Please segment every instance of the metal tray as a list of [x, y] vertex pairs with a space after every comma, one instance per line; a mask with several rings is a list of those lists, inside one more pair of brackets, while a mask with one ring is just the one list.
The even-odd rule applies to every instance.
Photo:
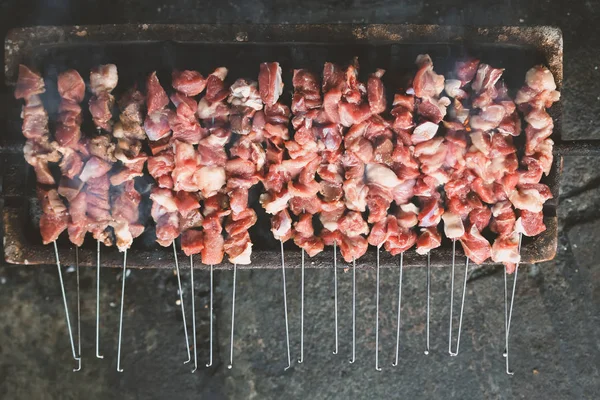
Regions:
[[[473, 56], [505, 70], [504, 78], [510, 90], [515, 91], [523, 84], [525, 73], [530, 67], [542, 63], [550, 68], [560, 89], [563, 80], [562, 35], [559, 29], [551, 27], [500, 27], [488, 28], [424, 25], [170, 25], [138, 24], [134, 25], [111, 25], [22, 28], [10, 31], [5, 42], [5, 75], [7, 84], [15, 85], [19, 63], [28, 64], [42, 71], [48, 87], [45, 102], [52, 120], [59, 103], [55, 85], [57, 74], [66, 68], [77, 68], [84, 78], [93, 66], [109, 62], [117, 63], [120, 77], [116, 95], [135, 84], [143, 84], [145, 76], [156, 69], [164, 85], [168, 85], [172, 68], [198, 69], [205, 74], [221, 64], [230, 68], [230, 78], [247, 77], [257, 79], [259, 62], [277, 59], [282, 65], [286, 90], [284, 99], [290, 96], [292, 68], [309, 68], [318, 72], [326, 60], [344, 64], [358, 55], [363, 75], [379, 67], [388, 70], [383, 80], [390, 97], [413, 72], [416, 55], [427, 52], [431, 55], [437, 71], [447, 72], [460, 57]], [[35, 179], [31, 168], [24, 162], [21, 151], [24, 140], [20, 132], [20, 104], [15, 101], [9, 112], [9, 129], [1, 133], [3, 178], [2, 185], [3, 206], [4, 256], [8, 263], [29, 265], [54, 263], [52, 246], [42, 246], [37, 226], [38, 205], [35, 196]], [[556, 197], [544, 206], [546, 231], [534, 239], [524, 238], [522, 252], [523, 263], [534, 263], [552, 259], [556, 254], [558, 229], [556, 214], [559, 176], [562, 168], [562, 154], [567, 151], [583, 154], [598, 154], [597, 142], [564, 142], [560, 141], [562, 109], [560, 101], [550, 110], [554, 120], [555, 159], [551, 174], [545, 180]], [[136, 268], [172, 268], [174, 263], [172, 248], [162, 248], [154, 242], [153, 225], [149, 221], [146, 231], [128, 253], [128, 266]], [[275, 268], [280, 266], [279, 246], [270, 235], [268, 218], [257, 204], [258, 189], [251, 200], [259, 213], [259, 223], [250, 231], [254, 245], [253, 264], [240, 268]], [[446, 240], [441, 247], [431, 252], [432, 266], [448, 266], [451, 254], [450, 242]], [[95, 263], [95, 242], [88, 238], [79, 254], [81, 266]], [[332, 267], [332, 249], [327, 249], [307, 262], [308, 267]], [[120, 266], [122, 256], [115, 250], [102, 248], [102, 266]], [[74, 250], [63, 234], [58, 242], [61, 258], [66, 262], [74, 257]], [[287, 266], [294, 268], [300, 265], [300, 251], [291, 244], [286, 253]], [[425, 266], [425, 258], [410, 250], [404, 257], [404, 266]], [[375, 253], [372, 249], [356, 263], [359, 268], [372, 268], [375, 264]], [[382, 267], [397, 266], [397, 260], [381, 251]], [[137, 184], [142, 191], [148, 188], [143, 180]], [[232, 268], [225, 262], [217, 268]], [[84, 132], [92, 126], [83, 125]], [[198, 262], [196, 268], [206, 268]], [[144, 204], [150, 203], [146, 194]]]

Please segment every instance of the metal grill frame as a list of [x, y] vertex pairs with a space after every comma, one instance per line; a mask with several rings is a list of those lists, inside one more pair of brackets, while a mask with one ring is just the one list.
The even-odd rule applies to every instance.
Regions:
[[[123, 25], [59, 26], [21, 28], [10, 31], [5, 41], [5, 75], [7, 85], [15, 85], [19, 63], [27, 63], [37, 51], [64, 46], [84, 46], [90, 43], [139, 43], [166, 42], [187, 43], [284, 45], [289, 44], [319, 44], [323, 43], [369, 45], [393, 44], [422, 45], [425, 53], [429, 44], [446, 44], [450, 46], [489, 45], [494, 46], [531, 48], [543, 55], [544, 61], [553, 74], [560, 90], [563, 79], [563, 43], [560, 29], [552, 27], [470, 27], [427, 25], [357, 25], [353, 24], [335, 25], [208, 25], [128, 24]], [[54, 261], [53, 248], [31, 240], [27, 234], [25, 221], [30, 219], [37, 200], [21, 189], [28, 170], [22, 155], [22, 142], [6, 140], [0, 150], [3, 154], [2, 196], [4, 205], [2, 211], [2, 226], [4, 237], [4, 257], [8, 263], [25, 265], [50, 264]], [[558, 225], [556, 213], [558, 205], [558, 187], [563, 154], [588, 155], [600, 155], [600, 145], [595, 141], [565, 142], [561, 140], [562, 105], [558, 101], [551, 110], [555, 125], [553, 136], [555, 143], [554, 163], [551, 174], [544, 182], [550, 186], [555, 198], [546, 203], [544, 210], [546, 231], [532, 240], [524, 240], [522, 251], [522, 263], [535, 263], [554, 259], [557, 247]], [[171, 248], [162, 248], [157, 245], [152, 249], [144, 249], [128, 252], [128, 266], [132, 268], [172, 268], [174, 262]], [[280, 268], [280, 251], [257, 250], [252, 254], [253, 264], [237, 268]], [[447, 239], [441, 247], [431, 252], [431, 266], [448, 266], [451, 255], [451, 245]], [[307, 262], [309, 268], [327, 268], [332, 266], [332, 249], [327, 249]], [[116, 249], [102, 249], [102, 266], [120, 267], [122, 257]], [[79, 253], [80, 265], [95, 265], [95, 252], [92, 246], [82, 248]], [[404, 257], [404, 265], [408, 267], [425, 266], [425, 258], [410, 250]], [[357, 263], [358, 268], [375, 268], [375, 252], [371, 249]], [[60, 257], [65, 261], [74, 258], [74, 249], [65, 241], [60, 243]], [[300, 251], [287, 251], [286, 256], [287, 265], [292, 268], [300, 266]], [[385, 252], [381, 252], [381, 267], [396, 267], [397, 260]], [[232, 265], [225, 262], [215, 268], [230, 269]], [[208, 268], [197, 262], [196, 269]]]

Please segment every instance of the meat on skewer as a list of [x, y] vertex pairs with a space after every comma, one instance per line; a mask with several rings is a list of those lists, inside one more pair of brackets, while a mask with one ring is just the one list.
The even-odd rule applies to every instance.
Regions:
[[[173, 134], [173, 138], [190, 145], [198, 144], [201, 138], [206, 135], [206, 130], [202, 128], [196, 117], [197, 103], [194, 97], [201, 93], [206, 86], [206, 80], [199, 72], [187, 70], [179, 71], [174, 70], [172, 74], [172, 84], [176, 92], [171, 95], [171, 102], [176, 106], [176, 112], [169, 115], [169, 124]], [[204, 246], [202, 231], [193, 228], [201, 223], [200, 204], [197, 193], [181, 191], [177, 195], [178, 207], [183, 221], [196, 221], [191, 223], [185, 223], [185, 227], [181, 225], [181, 248], [190, 259], [190, 269], [192, 304], [192, 315], [194, 358], [194, 368], [192, 372], [197, 371], [197, 354], [196, 333], [193, 261], [193, 255], [201, 252]], [[212, 330], [212, 282], [211, 284], [211, 332]], [[187, 170], [187, 162], [177, 167]], [[211, 361], [212, 359], [212, 342], [211, 344]]]
[[76, 352], [70, 320], [68, 307], [56, 241], [62, 232], [67, 229], [70, 218], [67, 208], [59, 196], [56, 186], [56, 182], [50, 171], [48, 163], [60, 161], [60, 155], [57, 150], [59, 145], [50, 138], [48, 127], [48, 116], [41, 99], [40, 94], [45, 93], [45, 84], [41, 75], [24, 65], [19, 65], [19, 73], [15, 95], [15, 99], [24, 99], [25, 103], [22, 110], [23, 123], [22, 128], [23, 134], [27, 140], [24, 149], [25, 160], [33, 166], [36, 174], [38, 201], [39, 200], [42, 213], [40, 220], [40, 232], [43, 244], [53, 243], [65, 314], [73, 358], [79, 364], [73, 371], [81, 371], [81, 354]]
[[[333, 201], [338, 201], [341, 197], [341, 182], [331, 182], [331, 179], [322, 179], [317, 188], [315, 177], [322, 168], [327, 169], [330, 154], [339, 153], [339, 147], [341, 143], [341, 132], [340, 125], [334, 125], [319, 117], [319, 113], [322, 109], [322, 100], [319, 81], [316, 76], [307, 70], [299, 69], [293, 72], [292, 84], [294, 89], [291, 107], [293, 115], [292, 124], [294, 128], [294, 139], [284, 143], [291, 158], [296, 158], [312, 153], [318, 156], [307, 166], [305, 172], [300, 175], [298, 183], [288, 185], [300, 195], [290, 199], [293, 211], [300, 212], [299, 221], [294, 224], [294, 241], [301, 249], [301, 313], [300, 356], [297, 363], [304, 363], [304, 285], [305, 251], [312, 257], [324, 249], [324, 242], [314, 233], [312, 216], [322, 211], [321, 204]], [[306, 194], [314, 192], [314, 200], [307, 201]], [[325, 144], [325, 136], [333, 140], [327, 141], [329, 147]], [[337, 333], [336, 335], [336, 350], [337, 354]], [[289, 235], [293, 234], [290, 228]]]
[[97, 242], [96, 301], [96, 358], [103, 358], [99, 351], [100, 332], [100, 243], [111, 247], [114, 243], [114, 234], [109, 228], [112, 222], [109, 191], [110, 189], [109, 172], [116, 161], [115, 154], [115, 145], [110, 134], [113, 126], [112, 111], [114, 104], [114, 97], [111, 92], [118, 85], [118, 71], [115, 64], [107, 64], [93, 68], [90, 72], [90, 87], [93, 94], [89, 102], [89, 109], [96, 127], [98, 135], [89, 139], [89, 148], [90, 156], [86, 163], [79, 179], [85, 184], [85, 193], [87, 204], [86, 212], [90, 223], [90, 230]]
[[[143, 129], [151, 142], [150, 146], [153, 156], [148, 157], [148, 169], [151, 175], [157, 182], [158, 186], [153, 188], [150, 195], [152, 202], [151, 215], [156, 224], [156, 241], [163, 247], [172, 246], [179, 289], [180, 304], [183, 318], [186, 350], [188, 357], [184, 364], [191, 362], [191, 355], [185, 313], [185, 309], [175, 240], [182, 231], [182, 213], [187, 216], [188, 212], [200, 207], [192, 197], [183, 192], [174, 191], [181, 190], [185, 180], [183, 175], [179, 175], [182, 165], [187, 163], [195, 158], [195, 150], [192, 144], [171, 138], [171, 125], [177, 126], [178, 132], [185, 129], [177, 124], [183, 122], [182, 115], [167, 108], [169, 104], [169, 97], [159, 81], [155, 70], [148, 77], [146, 83], [146, 100], [147, 114], [144, 120]], [[195, 117], [189, 112], [194, 109], [182, 97], [181, 102], [186, 104], [185, 118], [189, 126], [195, 121]], [[192, 206], [188, 209], [188, 204], [186, 200], [191, 200]]]
[[[15, 97], [25, 99], [22, 116], [26, 161], [35, 168], [42, 211], [40, 230], [45, 244], [55, 240], [66, 228], [74, 245], [80, 246], [89, 230], [97, 241], [126, 250], [145, 227], [138, 221], [141, 198], [133, 179], [142, 175], [147, 156], [141, 149], [147, 136], [150, 141], [149, 171], [157, 183], [150, 196], [158, 243], [169, 247], [180, 234], [182, 249], [189, 256], [200, 253], [206, 265], [221, 263], [225, 252], [235, 267], [251, 261], [252, 243], [248, 230], [257, 222], [257, 214], [248, 204], [249, 190], [261, 180], [266, 189], [259, 201], [272, 218], [272, 232], [281, 241], [283, 282], [285, 295], [285, 266], [282, 242], [291, 240], [302, 249], [302, 274], [304, 278], [304, 253], [314, 256], [328, 245], [339, 246], [345, 261], [354, 263], [371, 245], [384, 248], [393, 255], [402, 254], [416, 243], [417, 253], [428, 255], [427, 351], [429, 346], [430, 251], [441, 245], [439, 222], [444, 219], [444, 234], [455, 243], [459, 240], [467, 256], [456, 352], [452, 350], [452, 289], [448, 352], [458, 354], [469, 260], [478, 264], [490, 259], [505, 264], [505, 273], [518, 272], [522, 235], [535, 236], [544, 231], [543, 206], [553, 193], [540, 181], [552, 168], [553, 122], [547, 110], [559, 97], [552, 74], [542, 66], [532, 68], [513, 102], [502, 79], [503, 71], [475, 60], [460, 61], [448, 79], [434, 71], [431, 58], [424, 54], [417, 58], [418, 70], [407, 93], [395, 95], [389, 121], [384, 118], [386, 105], [381, 69], [370, 75], [366, 84], [359, 81], [357, 60], [344, 69], [326, 62], [322, 83], [308, 70], [294, 70], [291, 110], [280, 99], [284, 86], [279, 63], [261, 63], [258, 83], [239, 78], [232, 86], [226, 87], [227, 68], [219, 68], [206, 78], [194, 71], [173, 71], [174, 93], [169, 97], [154, 72], [147, 80], [148, 97], [133, 88], [119, 101], [120, 119], [112, 122], [113, 94], [118, 78], [116, 65], [101, 66], [92, 70], [90, 112], [100, 134], [90, 138], [82, 137], [80, 127], [85, 85], [76, 70], [67, 71], [59, 76], [58, 88], [61, 98], [55, 140], [50, 139], [47, 116], [40, 97], [45, 89], [42, 77], [22, 65]], [[526, 124], [524, 157], [518, 159], [513, 137], [521, 135], [521, 114]], [[58, 187], [48, 164], [60, 162], [61, 178]], [[507, 349], [510, 324], [506, 294], [505, 299]], [[285, 309], [289, 369], [291, 364], [286, 300]], [[302, 300], [300, 363], [303, 359], [303, 304]], [[378, 370], [378, 320], [376, 324], [376, 366]], [[454, 285], [455, 254], [453, 250], [451, 290]], [[194, 97], [206, 90], [198, 104]], [[145, 119], [142, 109], [145, 100], [147, 108]], [[399, 295], [400, 301], [402, 280], [401, 265]], [[169, 109], [169, 99], [176, 107]]]
[[[301, 169], [308, 164], [308, 160], [302, 160], [294, 166], [291, 159], [285, 159], [284, 142], [290, 138], [288, 128], [290, 109], [278, 101], [283, 91], [283, 84], [280, 65], [276, 62], [266, 63], [260, 63], [259, 78], [259, 91], [261, 99], [264, 104], [264, 117], [263, 136], [266, 143], [266, 150], [265, 154], [267, 174], [263, 180], [263, 184], [268, 191], [260, 197], [261, 202], [266, 211], [272, 214], [282, 211], [293, 196], [290, 192], [290, 187], [293, 179], [297, 177]], [[284, 311], [286, 330], [287, 357], [288, 365], [283, 369], [287, 370], [291, 367], [291, 363], [287, 301], [285, 270], [284, 243], [283, 237], [279, 236], [281, 252], [282, 281], [284, 300]], [[268, 207], [278, 203], [278, 208], [269, 212]], [[276, 221], [272, 218], [272, 229], [274, 232]], [[258, 118], [257, 129], [262, 123], [260, 115]], [[279, 200], [272, 201], [274, 197]]]
[[447, 112], [447, 107], [450, 103], [448, 97], [440, 96], [444, 88], [445, 76], [436, 73], [433, 68], [433, 63], [429, 55], [418, 55], [416, 61], [418, 69], [413, 80], [411, 90], [406, 92], [414, 95], [416, 110], [419, 118], [410, 138], [413, 145], [415, 145], [414, 154], [419, 163], [422, 174], [417, 180], [414, 187], [414, 194], [419, 197], [421, 208], [418, 215], [418, 219], [421, 232], [416, 243], [417, 254], [427, 254], [427, 295], [426, 346], [425, 355], [429, 354], [430, 337], [429, 333], [430, 317], [430, 281], [431, 277], [430, 256], [430, 250], [441, 246], [441, 237], [437, 227], [444, 212], [441, 202], [440, 186], [447, 182], [447, 172], [442, 169], [445, 159], [446, 149], [442, 144], [444, 139], [439, 136], [435, 137], [439, 129], [439, 124]]
[[[547, 185], [539, 183], [543, 174], [548, 175], [552, 165], [553, 157], [552, 152], [553, 142], [550, 138], [553, 130], [553, 121], [546, 110], [552, 106], [560, 97], [553, 75], [548, 69], [542, 66], [535, 66], [526, 73], [525, 84], [519, 91], [516, 96], [515, 102], [522, 113], [527, 124], [525, 131], [526, 137], [525, 156], [521, 161], [528, 170], [520, 173], [517, 188], [509, 195], [509, 199], [512, 204], [519, 212], [519, 217], [514, 224], [513, 232], [506, 226], [497, 223], [497, 228], [499, 232], [504, 226], [506, 234], [499, 237], [494, 243], [493, 249], [497, 259], [501, 259], [505, 264], [505, 351], [506, 373], [512, 375], [509, 365], [509, 338], [521, 247], [522, 235], [534, 236], [543, 232], [546, 228], [543, 222], [543, 203], [553, 197]], [[511, 300], [509, 311], [507, 305], [507, 293], [506, 274], [514, 272], [514, 276]]]

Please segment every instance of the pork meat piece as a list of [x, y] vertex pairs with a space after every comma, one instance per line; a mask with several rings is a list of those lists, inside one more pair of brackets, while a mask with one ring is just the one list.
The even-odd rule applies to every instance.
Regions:
[[448, 97], [442, 97], [439, 99], [431, 98], [427, 98], [421, 99], [418, 103], [417, 109], [418, 113], [421, 117], [426, 119], [432, 122], [437, 124], [442, 121], [445, 116], [447, 112], [447, 107], [452, 103]]
[[283, 82], [281, 76], [281, 68], [277, 62], [265, 63], [260, 63], [259, 80], [260, 95], [265, 104], [271, 106], [276, 103], [283, 91]]
[[516, 218], [512, 205], [509, 201], [503, 201], [495, 204], [492, 208], [492, 220], [490, 224], [490, 228], [492, 232], [496, 233], [501, 236], [505, 236], [512, 233], [514, 229]]
[[382, 246], [391, 236], [399, 234], [398, 226], [396, 218], [392, 215], [389, 215], [385, 218], [380, 220], [373, 225], [369, 234], [368, 239], [368, 244], [375, 246]]
[[421, 255], [426, 255], [429, 251], [438, 247], [441, 245], [441, 237], [436, 227], [421, 228], [421, 233], [418, 237], [416, 244], [416, 252]]
[[[228, 104], [223, 102], [211, 102], [207, 100], [206, 96], [198, 102], [198, 107], [196, 112], [198, 117], [203, 120], [211, 121], [213, 118], [217, 120], [221, 118], [227, 117], [230, 113], [230, 108]], [[227, 90], [226, 95], [227, 96], [229, 92]]]
[[393, 257], [408, 250], [417, 242], [417, 237], [416, 233], [412, 230], [399, 227], [398, 232], [395, 234], [390, 236], [385, 243], [385, 248]]
[[321, 107], [322, 103], [320, 88], [317, 77], [312, 73], [305, 69], [297, 69], [294, 70], [292, 83], [294, 87], [294, 94], [292, 100], [292, 110], [295, 114], [302, 113], [306, 113], [307, 111], [317, 109]]
[[445, 80], [444, 76], [438, 74], [433, 71], [433, 63], [429, 55], [418, 55], [416, 61], [416, 63], [419, 68], [413, 80], [413, 89], [416, 96], [420, 98], [433, 97], [433, 98], [438, 97], [440, 93], [444, 90], [444, 84]]
[[320, 198], [316, 197], [292, 197], [289, 201], [289, 208], [291, 212], [295, 215], [299, 215], [303, 213], [308, 213], [312, 215], [320, 213], [323, 209], [324, 202]]
[[217, 193], [226, 183], [226, 175], [225, 168], [214, 166], [206, 166], [197, 170], [194, 174], [194, 179], [198, 184], [198, 190], [201, 191], [204, 197], [209, 197]]
[[263, 109], [263, 103], [258, 89], [258, 85], [255, 81], [250, 81], [240, 78], [230, 87], [230, 94], [227, 100], [232, 106], [237, 106], [232, 109], [232, 114], [242, 113], [245, 108], [256, 111]]
[[66, 199], [70, 202], [79, 194], [83, 187], [84, 183], [79, 180], [78, 178], [70, 179], [65, 176], [62, 176], [59, 185], [58, 190], [58, 194]]
[[509, 194], [509, 199], [510, 201], [516, 209], [529, 211], [533, 213], [537, 213], [542, 211], [545, 200], [537, 189], [533, 188], [528, 188], [526, 189], [520, 188]]
[[33, 95], [26, 99], [26, 104], [22, 109], [21, 116], [23, 120], [22, 127], [22, 132], [26, 139], [41, 141], [45, 136], [47, 141], [48, 129], [48, 115], [39, 96], [37, 95]]
[[109, 135], [99, 135], [90, 139], [88, 144], [88, 148], [90, 155], [95, 156], [108, 162], [114, 162], [117, 160], [114, 156], [115, 148], [115, 144], [111, 142], [111, 139]]
[[421, 208], [418, 217], [420, 227], [434, 227], [438, 225], [444, 213], [444, 209], [440, 205], [438, 199], [434, 197], [430, 198], [422, 198], [421, 203]]
[[292, 230], [292, 220], [287, 210], [284, 209], [273, 216], [271, 220], [271, 230], [275, 239], [281, 241], [285, 242], [291, 238], [293, 233]]
[[103, 93], [109, 93], [114, 90], [117, 85], [118, 81], [118, 73], [116, 65], [112, 64], [107, 64], [105, 65], [101, 65], [97, 67], [92, 69], [90, 73], [90, 86], [91, 90], [94, 95], [98, 96]]
[[99, 158], [94, 156], [86, 162], [80, 175], [79, 178], [82, 182], [86, 182], [92, 178], [97, 178], [105, 175], [109, 172], [113, 165]]
[[454, 72], [457, 77], [461, 82], [461, 86], [465, 86], [465, 85], [473, 80], [478, 69], [479, 61], [478, 59], [468, 59], [470, 60], [458, 61], [456, 62]]
[[520, 262], [519, 245], [519, 236], [516, 232], [514, 233], [498, 237], [493, 243], [491, 251], [491, 257], [494, 262], [515, 264]]
[[475, 225], [480, 233], [489, 224], [492, 214], [491, 209], [484, 205], [484, 206], [473, 209], [469, 214], [469, 220], [471, 224]]
[[[340, 102], [338, 108], [340, 122], [343, 126], [348, 127], [354, 125], [359, 124], [367, 120], [372, 116], [372, 112], [370, 107], [368, 103], [364, 103], [359, 105], [345, 102]], [[327, 94], [325, 97], [327, 98]]]
[[150, 195], [150, 199], [155, 203], [159, 205], [164, 208], [168, 212], [177, 212], [178, 210], [177, 202], [171, 190], [162, 188], [153, 188]]
[[349, 263], [365, 254], [368, 248], [368, 243], [366, 239], [362, 236], [354, 236], [350, 237], [342, 234], [341, 238], [341, 242], [336, 243], [340, 249], [341, 254], [345, 261]]
[[523, 234], [530, 237], [536, 236], [545, 231], [546, 227], [543, 221], [543, 212], [532, 212], [525, 210], [521, 210], [519, 218], [515, 221], [515, 231]]
[[549, 108], [553, 102], [558, 101], [560, 93], [556, 91], [556, 84], [552, 74], [545, 66], [537, 66], [532, 68], [526, 73], [525, 84], [518, 92], [515, 99], [515, 103], [519, 105], [530, 103], [533, 108], [540, 108], [544, 107]]
[[349, 179], [344, 182], [343, 187], [345, 206], [350, 210], [362, 212], [366, 210], [367, 201], [367, 197], [369, 190], [368, 186], [364, 183], [362, 179]]
[[200, 208], [200, 204], [197, 195], [193, 193], [182, 191], [178, 191], [175, 196], [175, 200], [177, 208], [182, 216], [186, 216], [190, 212]]
[[227, 254], [229, 258], [229, 262], [234, 264], [247, 265], [251, 263], [252, 243], [251, 239], [247, 232], [235, 236], [229, 237], [224, 243], [224, 250]]
[[200, 253], [204, 247], [203, 232], [199, 230], [189, 229], [182, 233], [181, 238], [181, 248], [186, 255], [189, 256]]
[[382, 220], [386, 218], [387, 212], [390, 206], [393, 199], [389, 194], [389, 192], [380, 189], [376, 187], [371, 187], [373, 188], [369, 188], [369, 192], [366, 199], [369, 212], [368, 223], [375, 223]]
[[108, 132], [112, 132], [112, 108], [114, 104], [114, 97], [108, 92], [102, 91], [90, 99], [89, 104], [89, 110], [92, 116], [95, 126]]
[[179, 216], [177, 212], [167, 212], [160, 217], [156, 222], [156, 240], [159, 245], [166, 247], [170, 246], [173, 242], [180, 234], [179, 227]]
[[169, 128], [173, 131], [173, 138], [191, 144], [198, 144], [201, 139], [206, 135], [206, 131], [200, 125], [196, 119], [195, 113], [196, 107], [191, 107], [185, 103], [181, 103], [177, 108], [176, 113], [168, 113]]
[[276, 193], [271, 191], [261, 194], [259, 200], [261, 204], [265, 210], [268, 214], [275, 214], [283, 210], [287, 207], [289, 201], [292, 197], [286, 188], [281, 191]]
[[407, 229], [417, 226], [418, 222], [418, 218], [419, 210], [413, 203], [409, 203], [400, 205], [396, 215], [397, 222], [400, 227]]
[[63, 176], [69, 179], [73, 179], [77, 177], [81, 172], [84, 165], [80, 155], [76, 151], [69, 149], [65, 149], [66, 151], [64, 152], [63, 157], [59, 165]]
[[472, 83], [472, 88], [475, 93], [480, 94], [489, 90], [493, 90], [494, 87], [503, 74], [504, 69], [500, 69], [494, 68], [487, 64], [481, 63], [478, 67], [475, 77]]
[[229, 89], [225, 87], [224, 82], [228, 74], [228, 69], [224, 67], [219, 67], [212, 72], [207, 78], [206, 91], [206, 96], [202, 99], [211, 103], [220, 103], [228, 97], [229, 93]]
[[147, 109], [147, 113], [149, 116], [155, 112], [161, 110], [166, 107], [169, 103], [169, 99], [165, 91], [161, 85], [159, 81], [155, 70], [148, 77], [146, 83], [147, 95], [146, 99]]
[[319, 218], [324, 228], [332, 232], [334, 232], [339, 229], [339, 222], [346, 210], [345, 205], [340, 201], [336, 201], [338, 202], [326, 203], [323, 206], [325, 207], [320, 214]]
[[437, 132], [439, 125], [430, 121], [426, 121], [416, 126], [411, 136], [412, 143], [416, 145], [417, 144], [427, 141], [433, 138]]
[[60, 216], [47, 214], [43, 214], [40, 218], [40, 232], [42, 239], [44, 245], [51, 243], [56, 240], [57, 240], [60, 235], [68, 226], [68, 216]]
[[156, 179], [164, 175], [170, 174], [175, 167], [175, 160], [173, 152], [169, 150], [170, 151], [162, 151], [159, 155], [148, 157], [147, 164], [148, 170], [150, 175]]
[[381, 79], [386, 70], [378, 69], [375, 73], [370, 75], [368, 79], [367, 87], [367, 91], [368, 101], [372, 114], [379, 114], [384, 112], [386, 108], [386, 102], [385, 91], [384, 86]]
[[314, 231], [312, 223], [312, 215], [307, 213], [303, 213], [299, 215], [298, 221], [293, 224], [294, 226], [295, 235], [299, 236], [310, 237], [314, 235]]
[[204, 231], [204, 247], [201, 252], [202, 263], [206, 265], [216, 265], [221, 263], [223, 259], [224, 253], [224, 246], [225, 242], [223, 236], [219, 233], [214, 232], [210, 231]]
[[314, 236], [294, 236], [294, 243], [299, 247], [305, 250], [309, 257], [312, 257], [324, 250], [324, 245], [323, 241], [320, 237]]
[[491, 248], [490, 244], [480, 233], [476, 226], [473, 224], [466, 231], [464, 236], [460, 238], [460, 241], [467, 257], [473, 262], [477, 264], [482, 264], [486, 260], [491, 257]]
[[225, 229], [230, 236], [235, 236], [249, 231], [250, 228], [256, 224], [257, 218], [256, 212], [252, 209], [247, 209], [243, 217], [239, 216], [236, 220], [232, 220], [232, 216], [230, 215], [226, 224]]
[[444, 232], [447, 238], [452, 239], [457, 239], [463, 236], [465, 232], [464, 225], [461, 217], [457, 214], [450, 212], [446, 211], [442, 216], [444, 223]]
[[69, 219], [69, 215], [66, 207], [60, 198], [57, 191], [54, 189], [46, 190], [38, 187], [37, 191], [38, 197], [43, 214], [40, 218], [40, 231], [42, 238], [44, 244], [48, 244], [56, 240], [58, 237], [67, 227]]
[[237, 188], [229, 192], [230, 206], [232, 213], [234, 216], [238, 214], [247, 209], [248, 205], [248, 189], [242, 188]]
[[147, 136], [150, 141], [158, 141], [162, 139], [167, 137], [171, 132], [171, 128], [169, 122], [169, 118], [173, 111], [165, 109], [161, 109], [153, 112], [147, 115], [149, 116], [144, 120], [144, 130]]
[[[133, 87], [126, 91], [124, 95], [120, 99], [118, 103], [121, 110], [120, 121], [125, 125], [132, 125], [130, 124], [142, 125], [144, 116], [143, 109], [145, 103], [145, 95], [135, 87]], [[136, 139], [143, 140], [143, 137], [136, 137]]]
[[117, 191], [113, 197], [112, 215], [115, 220], [123, 220], [129, 224], [133, 224], [137, 222], [139, 218], [139, 206], [141, 202], [141, 195], [135, 188], [134, 181], [129, 181], [116, 188]]
[[28, 67], [20, 63], [19, 68], [19, 73], [16, 87], [14, 95], [16, 99], [27, 99], [31, 97], [45, 92], [45, 86], [44, 81], [40, 74], [34, 71]]
[[203, 223], [203, 216], [199, 209], [195, 209], [190, 211], [184, 216], [180, 216], [180, 223], [179, 228], [180, 232], [184, 232], [189, 229], [202, 227]]
[[[91, 219], [96, 222], [101, 222], [110, 221], [112, 218], [110, 212], [110, 201], [109, 197], [110, 183], [108, 176], [106, 174], [96, 178], [91, 178], [87, 181], [85, 189], [87, 193], [87, 213], [90, 218]], [[97, 232], [103, 231], [106, 228], [101, 225]]]
[[59, 74], [57, 84], [60, 97], [65, 100], [71, 101], [75, 103], [82, 103], [85, 93], [85, 84], [82, 78], [79, 73], [75, 70], [71, 69]]
[[350, 211], [340, 218], [338, 225], [339, 230], [344, 233], [344, 235], [351, 237], [368, 234], [369, 232], [369, 228], [367, 223], [359, 212], [354, 211]]
[[174, 89], [186, 95], [191, 97], [196, 96], [204, 90], [206, 86], [206, 80], [198, 71], [184, 70], [182, 71], [174, 70], [172, 74], [172, 84]]

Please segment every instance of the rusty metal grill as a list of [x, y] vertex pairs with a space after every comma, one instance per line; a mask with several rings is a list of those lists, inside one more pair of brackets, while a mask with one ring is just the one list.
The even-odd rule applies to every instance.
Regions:
[[[5, 43], [5, 69], [7, 84], [15, 84], [19, 63], [25, 63], [41, 70], [48, 83], [48, 96], [55, 92], [56, 74], [67, 68], [76, 68], [83, 76], [95, 65], [111, 62], [118, 65], [120, 78], [116, 94], [143, 80], [149, 71], [158, 70], [160, 75], [169, 76], [172, 68], [186, 68], [207, 71], [221, 65], [229, 66], [231, 77], [257, 77], [259, 61], [278, 60], [284, 69], [287, 97], [291, 86], [291, 69], [302, 67], [320, 71], [325, 60], [343, 63], [358, 55], [363, 73], [378, 67], [388, 70], [385, 83], [390, 96], [400, 83], [400, 79], [411, 72], [416, 55], [425, 52], [430, 54], [438, 71], [447, 72], [458, 57], [474, 56], [489, 64], [506, 69], [504, 79], [511, 91], [516, 91], [522, 84], [526, 70], [541, 62], [550, 68], [560, 89], [563, 80], [562, 59], [562, 36], [559, 29], [548, 27], [508, 27], [486, 28], [416, 25], [163, 25], [142, 24], [63, 27], [38, 27], [17, 29], [10, 32]], [[20, 105], [15, 101], [9, 112], [10, 126], [2, 134], [2, 177], [4, 256], [7, 262], [17, 264], [51, 264], [54, 260], [53, 248], [42, 245], [37, 226], [39, 209], [35, 195], [35, 176], [23, 159], [19, 117]], [[577, 142], [561, 142], [561, 103], [556, 103], [551, 110], [554, 122], [555, 159], [551, 174], [542, 182], [549, 185], [555, 197], [544, 206], [544, 221], [548, 229], [538, 237], [524, 240], [521, 254], [524, 263], [534, 263], [552, 259], [556, 253], [558, 229], [557, 223], [558, 185], [562, 164], [562, 154], [600, 154], [600, 147], [595, 141]], [[268, 217], [258, 204], [258, 188], [250, 199], [260, 219], [250, 233], [254, 244], [253, 264], [246, 268], [280, 268], [279, 244], [270, 236]], [[135, 241], [128, 258], [128, 266], [135, 268], [171, 268], [174, 262], [171, 248], [162, 248], [155, 243], [152, 222], [148, 220], [145, 234]], [[446, 240], [441, 247], [431, 252], [431, 265], [446, 266], [451, 256], [451, 242]], [[95, 242], [88, 240], [79, 253], [80, 265], [94, 265]], [[331, 251], [325, 251], [309, 261], [309, 268], [331, 267]], [[103, 266], [121, 266], [121, 258], [115, 248], [103, 251]], [[425, 258], [411, 251], [404, 255], [404, 266], [424, 266]], [[358, 267], [373, 267], [376, 252], [370, 251], [356, 263]], [[61, 257], [72, 257], [71, 246], [65, 236], [58, 243]], [[300, 251], [289, 251], [287, 265], [292, 268], [300, 265]], [[389, 267], [397, 265], [390, 255], [381, 253], [381, 267]], [[58, 101], [46, 102], [51, 120], [57, 111]], [[142, 202], [148, 210], [150, 201], [147, 192]], [[84, 124], [84, 132], [93, 128]], [[231, 268], [225, 262], [219, 268]]]

